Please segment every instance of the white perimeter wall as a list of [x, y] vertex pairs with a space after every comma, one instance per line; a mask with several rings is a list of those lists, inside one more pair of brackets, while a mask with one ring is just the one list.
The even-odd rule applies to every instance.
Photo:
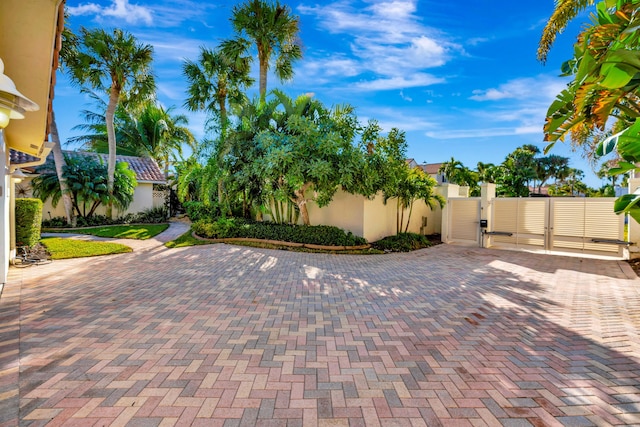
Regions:
[[[320, 209], [313, 202], [308, 205], [310, 221], [312, 225], [330, 225], [338, 227], [364, 238], [371, 242], [376, 241], [387, 236], [396, 235], [396, 200], [390, 199], [385, 206], [381, 194], [370, 201], [363, 196], [349, 194], [342, 191], [338, 191], [329, 205]], [[422, 222], [422, 217], [427, 217], [427, 227], [423, 230], [423, 234], [431, 234], [440, 233], [441, 223], [441, 211], [439, 207], [432, 210], [422, 201], [415, 201], [408, 231], [420, 234]], [[404, 214], [405, 224], [407, 219], [408, 209]]]

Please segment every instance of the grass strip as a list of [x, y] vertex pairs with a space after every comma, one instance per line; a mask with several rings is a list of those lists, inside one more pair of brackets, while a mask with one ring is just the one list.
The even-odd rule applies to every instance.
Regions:
[[54, 260], [84, 257], [88, 257], [123, 253], [132, 252], [132, 249], [128, 246], [116, 243], [88, 241], [66, 238], [61, 238], [52, 237], [41, 239], [41, 243], [46, 246]]
[[125, 225], [107, 226], [87, 228], [73, 229], [66, 230], [60, 229], [43, 229], [43, 231], [57, 233], [67, 233], [92, 235], [100, 237], [113, 238], [120, 238], [141, 240], [145, 240], [153, 237], [166, 230], [169, 226], [169, 224], [141, 224], [139, 225]]

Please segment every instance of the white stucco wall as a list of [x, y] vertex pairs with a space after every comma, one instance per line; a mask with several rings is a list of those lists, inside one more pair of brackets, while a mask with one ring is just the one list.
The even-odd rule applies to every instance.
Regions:
[[308, 207], [310, 222], [313, 225], [332, 225], [351, 232], [355, 235], [364, 237], [364, 205], [365, 197], [358, 195], [354, 195], [338, 190], [330, 204], [326, 207], [320, 208], [314, 203], [309, 203]]
[[[123, 212], [118, 211], [114, 211], [114, 216], [122, 216], [131, 213], [138, 213], [147, 209], [151, 209], [154, 205], [153, 200], [153, 184], [151, 183], [143, 182], [138, 184], [134, 191], [134, 197], [133, 201], [127, 210]], [[55, 217], [65, 217], [64, 207], [62, 201], [59, 201], [58, 205], [54, 208], [51, 203], [50, 199], [43, 203], [43, 220]], [[31, 197], [30, 186], [31, 178], [27, 178], [23, 182], [19, 184], [22, 188], [30, 188], [27, 197]], [[105, 215], [106, 207], [101, 205], [96, 210], [95, 214], [100, 215]]]
[[396, 204], [395, 200], [389, 200], [385, 206], [382, 195], [378, 195], [372, 200], [364, 199], [364, 231], [363, 236], [367, 241], [371, 242], [379, 240], [387, 236], [396, 234]]
[[10, 226], [9, 217], [10, 193], [9, 189], [10, 181], [10, 177], [8, 174], [8, 151], [4, 137], [4, 131], [0, 129], [0, 220], [0, 285], [6, 283], [10, 258]]

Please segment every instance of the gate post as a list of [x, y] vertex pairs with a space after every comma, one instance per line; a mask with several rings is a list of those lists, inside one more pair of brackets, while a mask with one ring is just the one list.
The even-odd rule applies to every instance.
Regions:
[[[492, 201], [496, 195], [496, 184], [490, 183], [483, 183], [481, 186], [481, 213], [480, 215], [481, 221], [487, 221], [487, 227], [480, 230], [488, 232], [493, 231], [492, 216], [492, 209], [493, 205]], [[481, 247], [485, 248], [491, 246], [491, 236], [482, 232], [481, 237]]]
[[455, 184], [445, 183], [437, 187], [437, 192], [445, 198], [445, 204], [441, 211], [442, 216], [441, 221], [441, 238], [442, 242], [446, 243], [450, 243], [451, 216], [450, 199], [454, 198], [459, 196], [459, 186]]
[[[634, 243], [628, 246], [628, 255], [624, 258], [631, 259], [640, 258], [640, 224], [628, 215], [626, 218], [628, 227], [627, 240], [628, 242], [632, 242]], [[631, 178], [628, 180], [629, 190], [629, 194], [636, 194], [640, 192], [640, 178]]]

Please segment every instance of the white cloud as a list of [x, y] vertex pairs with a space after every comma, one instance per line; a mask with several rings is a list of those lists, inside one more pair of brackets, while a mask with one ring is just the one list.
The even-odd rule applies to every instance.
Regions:
[[429, 74], [417, 73], [412, 75], [398, 76], [386, 78], [382, 78], [369, 81], [358, 82], [354, 86], [355, 89], [366, 90], [387, 90], [408, 88], [415, 87], [422, 87], [444, 82], [444, 79], [433, 76]]
[[400, 90], [399, 94], [402, 99], [408, 102], [412, 102], [413, 100], [412, 98], [404, 94], [402, 90]]
[[134, 4], [130, 4], [128, 0], [114, 0], [110, 6], [103, 6], [93, 3], [82, 4], [76, 7], [68, 6], [69, 15], [96, 15], [96, 20], [101, 20], [105, 17], [122, 19], [129, 24], [140, 24], [153, 25], [152, 11], [148, 8]]
[[341, 55], [354, 58], [349, 61], [351, 73], [347, 76], [366, 75], [372, 81], [357, 83], [357, 87], [363, 90], [382, 90], [424, 86], [444, 81], [427, 73], [423, 70], [444, 65], [454, 54], [462, 52], [462, 47], [450, 41], [443, 34], [422, 24], [417, 12], [417, 0], [393, 0], [377, 2], [361, 8], [357, 1], [346, 0], [324, 5], [297, 7], [300, 14], [315, 15], [321, 28], [333, 34], [341, 34], [351, 41], [344, 45], [349, 50]]
[[542, 126], [519, 126], [517, 127], [482, 128], [465, 129], [459, 130], [443, 130], [435, 132], [434, 131], [426, 132], [425, 135], [431, 138], [438, 139], [453, 139], [476, 138], [480, 138], [504, 136], [512, 136], [530, 134], [542, 133]]
[[497, 88], [481, 89], [474, 90], [472, 95], [469, 99], [477, 101], [493, 101], [506, 99], [527, 100], [542, 100], [546, 103], [552, 101], [566, 86], [565, 82], [555, 77], [541, 75], [536, 77], [520, 78], [512, 80], [498, 86]]

